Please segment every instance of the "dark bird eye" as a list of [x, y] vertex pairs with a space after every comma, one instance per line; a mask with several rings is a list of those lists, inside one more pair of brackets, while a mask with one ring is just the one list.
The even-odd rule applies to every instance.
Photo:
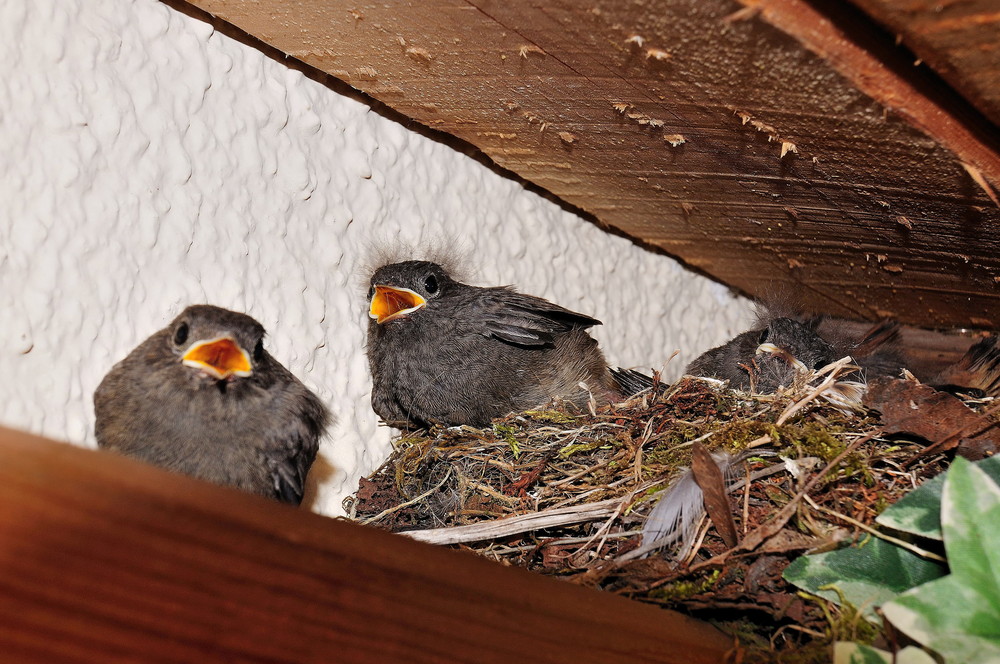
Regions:
[[762, 344], [766, 342], [769, 336], [769, 328], [765, 328], [761, 333], [759, 339], [759, 344]]
[[174, 338], [174, 343], [179, 346], [185, 343], [188, 338], [189, 331], [189, 327], [186, 322], [180, 324], [176, 330]]
[[425, 280], [424, 285], [425, 289], [428, 294], [432, 294], [437, 292], [438, 288], [438, 283], [436, 277], [433, 275], [429, 275]]
[[813, 367], [814, 371], [817, 371], [826, 366], [827, 362], [824, 360], [820, 360], [814, 363]]
[[254, 361], [259, 362], [263, 359], [264, 351], [263, 343], [262, 339], [258, 340], [254, 348], [253, 355]]

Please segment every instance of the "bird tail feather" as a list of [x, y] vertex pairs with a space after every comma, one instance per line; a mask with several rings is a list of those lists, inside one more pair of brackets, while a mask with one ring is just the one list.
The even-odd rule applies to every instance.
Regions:
[[962, 361], [968, 363], [969, 367], [975, 378], [975, 387], [980, 388], [987, 396], [998, 396], [1000, 392], [1000, 350], [997, 346], [998, 337], [990, 336], [974, 344], [967, 352]]
[[640, 372], [631, 369], [611, 368], [610, 372], [621, 393], [624, 398], [628, 398], [653, 387], [655, 383], [654, 378]]

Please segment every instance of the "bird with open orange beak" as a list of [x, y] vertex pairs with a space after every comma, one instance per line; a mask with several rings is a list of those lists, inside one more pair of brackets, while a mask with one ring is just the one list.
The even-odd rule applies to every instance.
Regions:
[[210, 377], [219, 380], [226, 380], [239, 377], [247, 377], [252, 375], [252, 364], [248, 353], [230, 336], [224, 336], [213, 339], [194, 342], [182, 356], [182, 363], [186, 366], [198, 369]]
[[372, 285], [373, 290], [369, 310], [369, 316], [379, 324], [383, 324], [411, 314], [426, 305], [427, 300], [418, 293], [408, 288], [397, 287], [381, 284]]
[[492, 418], [541, 405], [559, 396], [583, 408], [592, 399], [610, 402], [651, 385], [651, 379], [635, 372], [610, 369], [596, 342], [586, 329], [601, 322], [534, 296], [521, 294], [508, 287], [479, 288], [456, 281], [442, 265], [427, 261], [405, 261], [379, 267], [371, 277], [368, 306], [369, 324], [367, 350], [373, 381], [372, 404], [375, 411], [385, 422], [401, 427], [433, 424], [485, 426]]
[[193, 305], [184, 310], [170, 325], [150, 337], [112, 368], [95, 392], [96, 435], [99, 446], [178, 472], [297, 505], [302, 499], [307, 473], [315, 458], [320, 440], [331, 418], [323, 403], [263, 348], [264, 329], [255, 319], [240, 313], [208, 305]]

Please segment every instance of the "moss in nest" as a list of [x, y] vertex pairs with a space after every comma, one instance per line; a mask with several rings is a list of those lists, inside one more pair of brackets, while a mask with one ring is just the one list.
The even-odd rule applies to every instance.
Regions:
[[745, 449], [747, 445], [766, 435], [770, 435], [774, 427], [765, 422], [749, 420], [735, 420], [723, 424], [713, 435], [711, 439], [711, 446], [720, 448], [735, 452]]
[[876, 499], [871, 503], [870, 510], [876, 514], [880, 514], [891, 505], [892, 505], [894, 501], [889, 500], [887, 496], [882, 492], [880, 491], [876, 493]]
[[714, 570], [704, 577], [691, 580], [678, 581], [664, 586], [651, 592], [649, 596], [652, 598], [662, 600], [682, 600], [706, 592], [711, 589], [718, 579], [722, 570]]
[[493, 431], [496, 436], [506, 442], [516, 460], [520, 457], [521, 451], [520, 445], [516, 436], [517, 428], [513, 426], [497, 423], [493, 423]]
[[524, 412], [524, 416], [536, 421], [547, 422], [558, 424], [573, 424], [578, 418], [565, 412], [554, 410], [530, 410]]
[[880, 630], [865, 618], [861, 611], [848, 602], [839, 588], [834, 584], [820, 588], [823, 590], [831, 590], [839, 594], [840, 605], [833, 602], [804, 591], [799, 591], [798, 595], [808, 601], [816, 602], [827, 622], [826, 633], [830, 644], [836, 641], [851, 641], [869, 645], [880, 636]]
[[[755, 476], [743, 495], [730, 495], [729, 502], [741, 526], [751, 533], [769, 520], [853, 440], [875, 431], [877, 423], [871, 417], [845, 415], [816, 398], [780, 427], [775, 424], [791, 401], [805, 395], [800, 392], [774, 397], [736, 392], [688, 378], [624, 403], [604, 406], [595, 414], [566, 411], [564, 404], [507, 416], [484, 429], [435, 427], [427, 432], [413, 432], [395, 441], [393, 457], [363, 487], [349, 511], [356, 519], [394, 531], [483, 524], [486, 532], [503, 534], [455, 545], [507, 564], [576, 580], [621, 595], [677, 608], [697, 617], [741, 616], [741, 661], [827, 662], [832, 637], [868, 638], [851, 613], [823, 609], [817, 601], [804, 602], [781, 576], [781, 570], [813, 540], [797, 536], [796, 529], [822, 539], [844, 524], [824, 513], [809, 509], [804, 502], [783, 528], [755, 551], [731, 554], [714, 528], [710, 528], [693, 556], [693, 568], [678, 567], [670, 550], [643, 558], [629, 556], [643, 544], [638, 531], [665, 485], [692, 463], [692, 440], [702, 438], [708, 448], [739, 452], [766, 434], [773, 439], [768, 449], [792, 458], [817, 457], [820, 464], [801, 464], [802, 477], [794, 478], [770, 455], [744, 459], [740, 467]], [[868, 523], [906, 488], [890, 470], [911, 458], [920, 445], [872, 439], [837, 465], [834, 475], [812, 485], [810, 493], [815, 502]], [[557, 524], [527, 531], [519, 529], [533, 512]], [[929, 478], [942, 468], [931, 468], [919, 466], [914, 473]], [[554, 518], [568, 513], [587, 515], [573, 522]], [[718, 567], [697, 565], [718, 556]]]
[[419, 446], [427, 441], [427, 437], [417, 434], [404, 434], [392, 441], [392, 444], [395, 449], [402, 449], [414, 446]]
[[[861, 457], [862, 464], [856, 473], [860, 475], [860, 480], [864, 486], [871, 488], [877, 486], [878, 482], [869, 465], [870, 461], [871, 460]], [[849, 466], [850, 457], [847, 461]]]
[[784, 456], [801, 457], [810, 456], [817, 457], [827, 463], [831, 461], [844, 451], [846, 443], [833, 434], [837, 429], [815, 422], [809, 422], [801, 426], [797, 425], [788, 425], [781, 427], [778, 433], [785, 444], [781, 451]]
[[594, 441], [583, 443], [575, 443], [569, 444], [560, 449], [558, 453], [561, 458], [568, 458], [578, 454], [591, 452], [598, 449], [612, 447], [616, 441], [609, 438], [601, 438]]

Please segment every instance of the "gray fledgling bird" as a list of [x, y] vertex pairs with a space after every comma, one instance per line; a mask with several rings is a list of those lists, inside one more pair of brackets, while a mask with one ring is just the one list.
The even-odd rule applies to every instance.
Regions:
[[367, 354], [373, 379], [372, 408], [386, 422], [395, 426], [425, 426], [431, 424], [486, 426], [493, 418], [544, 404], [557, 396], [583, 407], [592, 395], [597, 401], [610, 401], [627, 396], [633, 383], [642, 384], [644, 376], [630, 371], [610, 370], [597, 343], [585, 330], [601, 321], [563, 308], [540, 298], [518, 293], [509, 287], [475, 287], [455, 281], [441, 265], [428, 261], [405, 261], [379, 267], [370, 280]]
[[196, 305], [186, 308], [169, 326], [151, 336], [111, 369], [94, 394], [97, 445], [166, 469], [297, 505], [302, 501], [306, 475], [316, 456], [319, 440], [332, 419], [322, 402], [263, 348], [264, 327], [247, 315], [208, 305]]
[[727, 343], [703, 353], [687, 367], [686, 373], [728, 380], [733, 388], [746, 390], [752, 387], [759, 393], [775, 392], [779, 386], [789, 386], [798, 374], [807, 374], [845, 356], [850, 356], [860, 371], [858, 377], [863, 380], [878, 375], [898, 375], [905, 363], [899, 342], [900, 324], [891, 320], [883, 320], [861, 333], [851, 332], [843, 319], [820, 317], [808, 318], [801, 315], [773, 315], [769, 306], [759, 305], [757, 323], [752, 329], [739, 335]]
[[780, 386], [789, 386], [797, 373], [819, 369], [837, 358], [832, 346], [819, 336], [811, 326], [786, 317], [778, 317], [767, 321], [765, 326], [742, 333], [727, 343], [707, 351], [690, 363], [686, 369], [687, 374], [728, 380], [732, 388], [747, 390], [751, 388], [760, 393], [774, 392]]

